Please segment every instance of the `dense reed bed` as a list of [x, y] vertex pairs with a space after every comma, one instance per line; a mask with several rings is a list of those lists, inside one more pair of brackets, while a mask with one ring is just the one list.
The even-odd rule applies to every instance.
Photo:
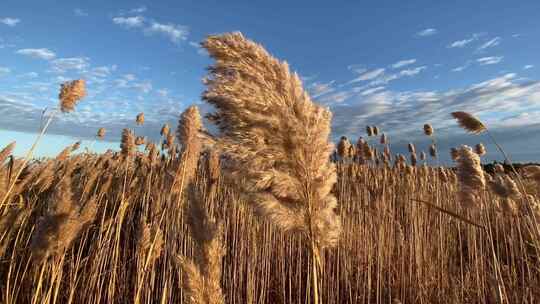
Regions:
[[[203, 98], [217, 109], [209, 117], [222, 132], [217, 138], [205, 131], [198, 109], [192, 105], [180, 117], [176, 133], [165, 124], [161, 131], [161, 142], [157, 144], [129, 129], [123, 129], [119, 152], [76, 154], [79, 143], [68, 146], [55, 158], [36, 160], [30, 156], [53, 117], [48, 119], [27, 158], [13, 158], [14, 143], [0, 150], [0, 303], [453, 303], [538, 303], [540, 299], [540, 261], [539, 206], [540, 167], [531, 166], [520, 169], [498, 165], [486, 172], [480, 162], [487, 149], [480, 143], [474, 149], [464, 146], [450, 150], [455, 166], [448, 168], [439, 167], [435, 129], [427, 123], [422, 130], [432, 141], [427, 154], [412, 143], [408, 144], [409, 157], [391, 152], [388, 135], [376, 126], [366, 126], [367, 138], [359, 138], [355, 145], [343, 136], [334, 151], [329, 141], [331, 112], [312, 102], [298, 78], [285, 64], [272, 57], [260, 46], [235, 33], [209, 37], [203, 45], [214, 59]], [[59, 114], [71, 112], [86, 94], [83, 80], [61, 86]], [[509, 161], [508, 157], [480, 121], [465, 111], [451, 114], [465, 130], [477, 135], [485, 132]], [[144, 112], [135, 117], [140, 129], [144, 123]], [[103, 139], [107, 132], [100, 127], [95, 138]]]
[[[141, 303], [183, 303], [182, 272], [177, 257], [190, 257], [197, 251], [189, 232], [185, 206], [194, 203], [191, 195], [180, 196], [169, 191], [180, 163], [175, 155], [156, 158], [139, 152], [131, 159], [112, 153], [101, 155], [87, 154], [29, 163], [11, 196], [10, 204], [2, 207], [0, 266], [1, 298], [3, 303], [123, 303], [137, 301]], [[527, 212], [518, 207], [524, 200], [514, 200], [515, 208], [508, 208], [506, 200], [487, 190], [480, 192], [475, 202], [479, 207], [464, 209], [456, 199], [459, 189], [455, 175], [451, 170], [429, 168], [395, 169], [350, 163], [338, 165], [338, 181], [333, 190], [338, 199], [338, 212], [343, 222], [343, 234], [336, 248], [322, 251], [323, 278], [320, 292], [323, 303], [476, 303], [496, 303], [498, 282], [502, 283], [503, 297], [510, 303], [536, 303], [539, 299], [540, 276], [538, 256], [528, 224]], [[224, 253], [221, 269], [221, 284], [226, 303], [305, 303], [310, 301], [309, 284], [310, 269], [309, 242], [301, 235], [281, 232], [271, 224], [254, 217], [251, 208], [242, 200], [236, 187], [211, 168], [210, 153], [200, 157], [191, 188], [199, 194], [197, 201], [222, 225]], [[462, 215], [483, 228], [475, 226], [433, 208], [420, 200]], [[3, 164], [1, 179], [9, 180], [10, 166], [18, 167], [16, 162]], [[493, 247], [496, 260], [491, 259]]]

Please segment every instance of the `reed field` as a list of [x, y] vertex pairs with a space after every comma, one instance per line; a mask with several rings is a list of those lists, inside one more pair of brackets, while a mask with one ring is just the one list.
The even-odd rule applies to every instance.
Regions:
[[[58, 110], [46, 118], [34, 146], [24, 158], [11, 156], [16, 142], [0, 150], [0, 303], [432, 303], [540, 303], [540, 166], [511, 166], [511, 159], [481, 121], [468, 112], [448, 113], [448, 119], [453, 120], [480, 143], [474, 147], [459, 146], [449, 151], [438, 151], [437, 126], [419, 125], [418, 134], [430, 138], [432, 143], [424, 153], [409, 143], [407, 155], [396, 154], [390, 149], [391, 131], [370, 126], [352, 142], [344, 136], [335, 146], [330, 140], [332, 112], [310, 100], [298, 76], [290, 71], [287, 64], [272, 57], [261, 46], [236, 33], [211, 36], [201, 44], [215, 61], [209, 68], [202, 99], [215, 108], [207, 117], [220, 133], [213, 135], [205, 130], [198, 108], [192, 105], [179, 117], [178, 126], [164, 125], [156, 141], [139, 136], [131, 129], [123, 129], [119, 150], [100, 153], [78, 151], [78, 143], [68, 146], [56, 158], [34, 159], [31, 154], [47, 135], [47, 128], [58, 116], [70, 114], [87, 94], [84, 79], [65, 83], [60, 89]], [[486, 148], [479, 142], [491, 140], [507, 161], [505, 165], [481, 166]], [[451, 167], [438, 166], [441, 153], [450, 153], [454, 162]], [[107, 138], [107, 130], [96, 125], [96, 140]], [[144, 129], [144, 113], [133, 118]]]

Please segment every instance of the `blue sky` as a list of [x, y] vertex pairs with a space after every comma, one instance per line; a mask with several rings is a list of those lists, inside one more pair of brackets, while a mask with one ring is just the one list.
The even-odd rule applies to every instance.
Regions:
[[[52, 125], [47, 140], [40, 145], [37, 155], [53, 155], [62, 149], [62, 145], [81, 139], [97, 151], [116, 146], [121, 129], [126, 127], [135, 128], [137, 133], [158, 139], [160, 126], [165, 122], [175, 123], [180, 112], [192, 103], [200, 103], [201, 80], [211, 60], [197, 44], [210, 34], [237, 31], [262, 44], [276, 57], [287, 60], [302, 77], [306, 88], [317, 102], [327, 105], [334, 113], [333, 134], [336, 139], [343, 134], [354, 139], [363, 134], [366, 124], [377, 124], [398, 150], [409, 140], [426, 146], [421, 130], [423, 123], [430, 122], [435, 126], [441, 149], [462, 143], [488, 142], [485, 138], [472, 137], [457, 129], [448, 114], [456, 110], [465, 110], [476, 114], [490, 127], [517, 160], [538, 160], [540, 155], [540, 64], [538, 60], [540, 52], [540, 1], [520, 1], [519, 5], [506, 1], [232, 1], [200, 1], [189, 3], [182, 1], [43, 1], [3, 0], [0, 7], [0, 147], [13, 140], [19, 140], [19, 155], [29, 146], [39, 123], [41, 112], [56, 105], [59, 83], [70, 79], [83, 78], [87, 80], [89, 96], [78, 105], [76, 112], [58, 117]], [[107, 143], [91, 143], [98, 127], [108, 128]], [[137, 112], [145, 112], [146, 122], [144, 128], [136, 128], [133, 121]], [[487, 159], [497, 157], [496, 153], [489, 153]]]

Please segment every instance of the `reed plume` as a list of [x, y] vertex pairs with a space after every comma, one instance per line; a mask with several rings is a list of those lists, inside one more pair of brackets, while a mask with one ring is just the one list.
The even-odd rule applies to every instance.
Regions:
[[145, 120], [145, 117], [143, 112], [139, 113], [136, 117], [136, 124], [139, 125], [143, 125]]
[[342, 136], [337, 146], [337, 153], [342, 160], [343, 160], [350, 157], [350, 153], [349, 155], [351, 144], [347, 138], [348, 137]]
[[221, 304], [226, 303], [221, 288], [221, 275], [222, 261], [225, 251], [222, 242], [223, 227], [210, 217], [206, 211], [204, 205], [204, 201], [194, 184], [190, 187], [189, 198], [190, 203], [187, 209], [189, 231], [194, 243], [194, 259], [190, 260], [180, 256], [178, 260], [183, 271], [183, 282], [182, 286], [186, 293], [185, 297], [188, 303]]
[[469, 208], [473, 206], [477, 200], [476, 197], [480, 191], [484, 189], [486, 183], [483, 170], [482, 169], [479, 156], [469, 147], [463, 144], [458, 151], [459, 154], [457, 160], [457, 174], [459, 185], [458, 197], [465, 207]]
[[373, 136], [374, 134], [373, 127], [371, 126], [366, 126], [366, 132], [369, 137]]
[[474, 149], [476, 154], [478, 154], [480, 156], [484, 156], [486, 154], [486, 150], [483, 144], [481, 143], [477, 143], [479, 144], [476, 144]]
[[426, 159], [426, 154], [423, 150], [420, 154], [420, 160], [425, 161]]
[[485, 125], [477, 118], [470, 114], [466, 112], [458, 111], [459, 112], [454, 112], [450, 114], [457, 120], [457, 121], [460, 126], [467, 131], [474, 134], [479, 134], [485, 131], [486, 129]]
[[385, 133], [384, 132], [381, 136], [380, 140], [380, 144], [385, 145], [389, 144], [388, 143], [388, 139]]
[[106, 133], [106, 129], [104, 128], [99, 128], [96, 135], [98, 138], [102, 139], [104, 138]]
[[173, 186], [179, 185], [179, 187], [172, 190], [181, 194], [187, 184], [188, 185], [193, 178], [196, 172], [199, 157], [202, 147], [202, 143], [199, 137], [199, 133], [202, 128], [202, 122], [198, 108], [195, 106], [190, 106], [181, 114], [178, 125], [177, 132], [178, 139], [182, 145], [182, 155], [181, 164], [178, 168]]
[[424, 124], [423, 128], [424, 132], [424, 134], [428, 136], [432, 136], [434, 132], [433, 127], [429, 124]]
[[435, 144], [431, 144], [429, 147], [429, 153], [432, 158], [435, 159], [437, 158], [437, 151], [436, 146]]
[[38, 222], [31, 240], [31, 244], [32, 256], [39, 262], [44, 261], [47, 257], [61, 254], [70, 247], [71, 243], [75, 240], [81, 231], [94, 220], [97, 212], [97, 203], [94, 198], [90, 199], [84, 206], [78, 206], [73, 196], [71, 185], [71, 175], [74, 168], [74, 164], [69, 164], [63, 176], [59, 177], [60, 181], [54, 191], [49, 203], [50, 208], [47, 212]]
[[377, 126], [372, 126], [373, 134], [374, 136], [378, 136], [379, 130]]
[[310, 239], [313, 262], [312, 273], [315, 303], [319, 302], [316, 265], [320, 262], [318, 249], [336, 245], [341, 231], [340, 218], [334, 211], [336, 199], [330, 192], [336, 180], [335, 166], [327, 158], [334, 150], [329, 140], [331, 114], [329, 110], [313, 103], [303, 88], [298, 76], [290, 72], [287, 64], [274, 58], [261, 46], [244, 38], [241, 33], [231, 33], [218, 36], [211, 36], [202, 45], [217, 62], [210, 69], [210, 75], [203, 98], [217, 109], [209, 117], [219, 128], [223, 134], [219, 144], [230, 159], [232, 166], [226, 167], [234, 177], [246, 176], [242, 187], [258, 214], [268, 219], [284, 230], [302, 231]]
[[132, 158], [135, 154], [136, 151], [135, 138], [132, 130], [128, 129], [123, 129], [120, 146], [122, 155], [127, 158]]
[[4, 147], [0, 152], [0, 168], [1, 168], [6, 159], [10, 156], [14, 149], [15, 149], [16, 143], [14, 140], [13, 142], [12, 142]]
[[408, 145], [408, 149], [409, 153], [414, 154], [416, 153], [416, 151], [415, 147], [413, 143], [409, 143]]
[[170, 131], [170, 128], [168, 124], [167, 123], [163, 125], [160, 131], [160, 135], [164, 137], [167, 137]]
[[79, 80], [75, 80], [62, 83], [61, 86], [59, 96], [60, 106], [60, 110], [65, 113], [74, 111], [76, 105], [80, 100], [86, 96], [85, 81], [81, 79]]

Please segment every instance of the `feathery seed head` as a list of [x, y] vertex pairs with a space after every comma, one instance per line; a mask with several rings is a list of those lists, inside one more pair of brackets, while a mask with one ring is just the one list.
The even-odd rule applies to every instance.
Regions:
[[[223, 137], [218, 142], [228, 160], [226, 167], [231, 176], [246, 176], [242, 189], [259, 214], [285, 230], [294, 230], [306, 232], [315, 231], [311, 236], [319, 246], [334, 245], [340, 232], [339, 217], [333, 210], [335, 198], [330, 192], [336, 180], [335, 165], [329, 162], [329, 156], [334, 149], [329, 141], [331, 114], [329, 110], [314, 103], [304, 89], [298, 75], [290, 72], [288, 65], [271, 56], [263, 47], [245, 38], [239, 33], [230, 33], [222, 35], [209, 37], [202, 45], [216, 61], [211, 68], [203, 98], [216, 108], [216, 112], [208, 116], [218, 127]], [[308, 221], [307, 210], [312, 210], [312, 221]]]
[[384, 132], [381, 136], [380, 140], [380, 144], [385, 145], [389, 144], [388, 143], [388, 140], [386, 135]]
[[415, 147], [413, 143], [409, 143], [408, 146], [408, 151], [412, 154], [416, 153]]
[[429, 152], [430, 156], [434, 159], [437, 158], [437, 150], [435, 144], [431, 144], [429, 148]]
[[475, 196], [484, 188], [486, 183], [483, 170], [482, 169], [479, 156], [469, 147], [463, 144], [458, 151], [459, 155], [457, 159], [457, 176], [459, 183], [459, 197], [466, 207], [470, 207], [474, 204], [476, 200]]
[[135, 155], [136, 147], [135, 142], [135, 138], [132, 130], [128, 129], [123, 129], [120, 146], [122, 155], [125, 157], [132, 157]]
[[96, 135], [97, 135], [98, 138], [102, 139], [104, 138], [106, 133], [106, 129], [104, 128], [99, 128]]
[[454, 112], [450, 114], [457, 120], [457, 121], [460, 126], [467, 131], [474, 134], [479, 134], [486, 130], [486, 128], [484, 124], [477, 118], [470, 114], [466, 112], [458, 111], [459, 112]]
[[168, 124], [167, 123], [163, 125], [160, 131], [160, 135], [164, 137], [167, 137], [170, 131], [170, 128]]
[[366, 132], [369, 137], [373, 136], [374, 133], [373, 128], [372, 126], [366, 126]]
[[481, 143], [479, 143], [475, 145], [475, 153], [479, 155], [480, 156], [484, 156], [486, 154], [486, 150], [483, 144]]
[[424, 129], [424, 134], [428, 136], [432, 136], [434, 131], [431, 125], [429, 124], [424, 124], [423, 131]]
[[86, 96], [85, 81], [81, 79], [79, 80], [70, 81], [62, 83], [59, 96], [60, 104], [60, 110], [65, 113], [74, 111], [76, 105], [80, 100]]
[[136, 124], [139, 125], [143, 125], [145, 120], [144, 113], [142, 112], [140, 113], [136, 116]]

